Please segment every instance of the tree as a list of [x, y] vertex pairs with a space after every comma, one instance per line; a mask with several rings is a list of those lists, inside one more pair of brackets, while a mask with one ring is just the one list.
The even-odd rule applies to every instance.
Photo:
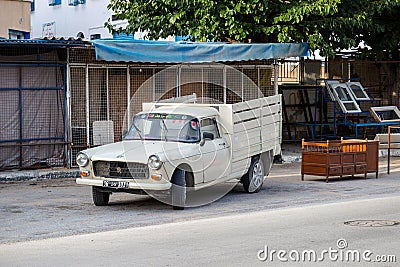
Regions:
[[[400, 0], [252, 0], [112, 0], [107, 7], [114, 12], [118, 19], [127, 20], [129, 25], [123, 30], [130, 34], [142, 30], [148, 31], [147, 38], [152, 39], [165, 38], [171, 35], [189, 36], [199, 41], [213, 40], [218, 41], [243, 42], [308, 42], [311, 50], [320, 49], [323, 55], [331, 56], [339, 49], [346, 49], [356, 46], [362, 41], [376, 51], [397, 51], [400, 34]], [[105, 25], [112, 31], [118, 31], [122, 30], [113, 27], [109, 20]]]

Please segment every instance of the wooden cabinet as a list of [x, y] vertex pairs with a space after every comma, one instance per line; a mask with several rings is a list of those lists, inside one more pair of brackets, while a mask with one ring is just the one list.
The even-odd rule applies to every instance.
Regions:
[[365, 140], [353, 139], [351, 140], [330, 141], [322, 142], [308, 142], [302, 141], [302, 155], [301, 176], [304, 181], [304, 175], [310, 175], [325, 176], [327, 183], [330, 176], [344, 176], [362, 174], [366, 177], [368, 172], [375, 172], [378, 178], [378, 156], [379, 142]]
[[367, 172], [370, 173], [375, 172], [376, 176], [376, 178], [378, 178], [379, 160], [379, 141], [375, 140], [369, 140], [367, 143]]

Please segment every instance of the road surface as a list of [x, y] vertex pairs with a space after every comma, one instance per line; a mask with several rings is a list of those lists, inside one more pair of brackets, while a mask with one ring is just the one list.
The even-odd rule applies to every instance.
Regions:
[[324, 177], [306, 176], [305, 181], [301, 181], [299, 163], [283, 164], [275, 164], [264, 184], [263, 188], [258, 194], [248, 194], [244, 192], [243, 187], [239, 184], [229, 193], [217, 201], [207, 205], [196, 208], [189, 208], [182, 211], [175, 211], [169, 206], [154, 200], [147, 196], [124, 194], [113, 194], [110, 199], [110, 205], [106, 207], [95, 207], [92, 202], [90, 187], [77, 185], [73, 179], [61, 179], [7, 183], [0, 183], [0, 243], [6, 243], [106, 231], [110, 229], [122, 229], [152, 225], [186, 221], [230, 215], [245, 214], [249, 212], [291, 207], [298, 207], [315, 204], [371, 198], [380, 198], [400, 194], [400, 158], [394, 158], [392, 162], [391, 175], [386, 174], [386, 159], [381, 159], [380, 175], [379, 179], [375, 179], [375, 175], [371, 173], [366, 180], [361, 176], [353, 178], [349, 177], [341, 179], [332, 178], [328, 184], [324, 182]]
[[[382, 198], [369, 199], [326, 204], [310, 205], [302, 207], [265, 210], [226, 216], [119, 230], [115, 227], [104, 232], [0, 245], [0, 266], [7, 266], [179, 266], [276, 266], [283, 265], [283, 261], [287, 261], [285, 266], [309, 266], [314, 263], [318, 266], [367, 266], [370, 261], [383, 260], [387, 261], [376, 266], [398, 266], [400, 259], [400, 226], [395, 224], [400, 221], [400, 195]], [[375, 220], [360, 223], [354, 222], [359, 220]], [[349, 226], [344, 223], [352, 221]]]

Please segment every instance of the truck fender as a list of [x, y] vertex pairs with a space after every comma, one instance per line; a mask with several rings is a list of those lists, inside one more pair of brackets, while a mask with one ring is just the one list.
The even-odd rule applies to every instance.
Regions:
[[181, 171], [181, 170], [185, 172], [186, 187], [194, 187], [194, 178], [192, 168], [187, 164], [179, 164], [181, 165], [177, 166], [174, 172], [175, 173], [177, 171]]
[[274, 157], [273, 154], [273, 150], [268, 150], [270, 151], [263, 152], [260, 156], [261, 159], [263, 163], [264, 171], [266, 176], [268, 176], [270, 172], [270, 168], [271, 169]]

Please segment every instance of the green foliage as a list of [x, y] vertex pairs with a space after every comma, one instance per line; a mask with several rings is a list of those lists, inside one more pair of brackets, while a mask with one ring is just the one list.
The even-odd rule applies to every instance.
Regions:
[[[151, 39], [165, 38], [171, 35], [190, 36], [198, 41], [212, 40], [217, 41], [248, 42], [308, 42], [312, 50], [320, 49], [323, 55], [333, 56], [338, 49], [346, 49], [356, 46], [362, 41], [376, 51], [397, 51], [400, 34], [400, 0], [255, 0], [132, 0], [111, 0], [108, 6], [120, 19], [128, 20], [128, 26], [124, 30], [128, 33], [133, 33], [139, 30], [147, 31], [146, 38]], [[110, 31], [119, 31], [123, 30], [112, 26], [112, 21], [107, 21], [106, 25]]]

